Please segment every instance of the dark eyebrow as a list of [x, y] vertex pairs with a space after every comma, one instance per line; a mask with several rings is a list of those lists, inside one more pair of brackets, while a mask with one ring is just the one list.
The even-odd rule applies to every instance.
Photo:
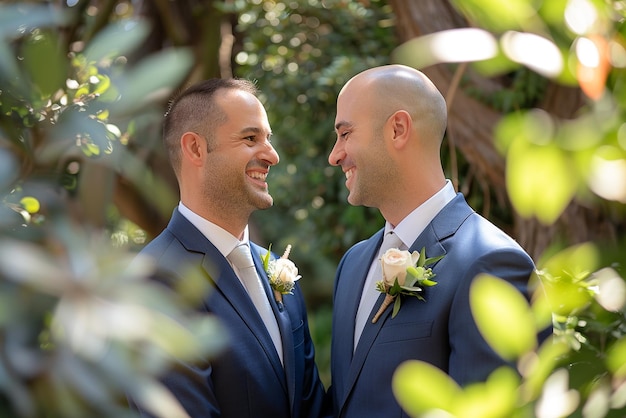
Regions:
[[[246, 127], [240, 131], [240, 134], [244, 134], [252, 132], [252, 133], [259, 134], [263, 133], [263, 131], [261, 128], [255, 127]], [[274, 134], [270, 131], [268, 134], [270, 137]]]
[[337, 132], [340, 128], [345, 127], [351, 127], [352, 125], [352, 123], [345, 121], [340, 121], [335, 125], [335, 129]]
[[[251, 133], [258, 135], [262, 134], [264, 132], [261, 128], [255, 127], [248, 127], [243, 129], [238, 133], [241, 135], [245, 135]], [[271, 138], [273, 134], [274, 133], [270, 131], [268, 134], [266, 139], [271, 142]]]

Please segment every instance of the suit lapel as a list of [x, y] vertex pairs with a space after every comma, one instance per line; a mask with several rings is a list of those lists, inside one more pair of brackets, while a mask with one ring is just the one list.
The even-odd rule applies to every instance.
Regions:
[[[167, 228], [180, 240], [188, 251], [200, 252], [205, 254], [202, 264], [203, 269], [207, 272], [220, 296], [227, 300], [233, 309], [247, 326], [265, 352], [272, 367], [285, 391], [287, 390], [283, 368], [270, 336], [265, 327], [261, 318], [243, 286], [226, 259], [208, 239], [203, 235], [183, 216], [176, 209]], [[263, 278], [267, 277], [261, 268], [262, 264], [257, 251], [252, 251], [253, 257], [258, 274]], [[267, 294], [269, 285], [266, 279], [262, 280]]]
[[286, 378], [291, 410], [294, 410], [295, 399], [296, 377], [295, 356], [291, 321], [287, 310], [285, 309], [279, 311], [276, 303], [273, 301], [272, 305], [274, 312], [278, 320], [283, 347], [284, 374]]
[[[343, 282], [336, 290], [335, 300], [341, 301], [342, 306], [335, 306], [335, 309], [346, 314], [337, 314], [342, 316], [335, 323], [334, 334], [344, 336], [339, 342], [335, 342], [336, 346], [337, 359], [334, 363], [337, 371], [333, 377], [333, 384], [344, 392], [338, 396], [341, 405], [353, 386], [364, 359], [365, 350], [359, 350], [360, 342], [355, 353], [353, 344], [356, 316], [361, 296], [359, 289], [363, 288], [371, 264], [382, 242], [383, 230], [381, 230], [365, 242], [356, 258], [344, 263], [341, 274]], [[367, 323], [360, 341], [363, 341], [364, 336], [368, 329]]]
[[[388, 308], [375, 324], [370, 323], [384, 298], [382, 292], [371, 313], [352, 358], [352, 338], [342, 338], [343, 346], [338, 347], [340, 361], [338, 365], [339, 374], [332, 379], [339, 379], [339, 388], [344, 391], [339, 394], [339, 405], [343, 406], [359, 375], [370, 350], [381, 329], [391, 316], [392, 309]], [[442, 241], [453, 235], [466, 218], [474, 212], [466, 203], [460, 192], [433, 220], [418, 237], [410, 247], [410, 251], [420, 251], [425, 247], [426, 257], [435, 257], [446, 254]], [[346, 265], [342, 274], [344, 280], [349, 278], [360, 281], [352, 286], [342, 285], [345, 291], [339, 299], [339, 292], [336, 299], [344, 301], [348, 300], [350, 316], [339, 323], [338, 335], [353, 335], [355, 323], [356, 312], [360, 298], [360, 292], [347, 293], [351, 290], [361, 289], [365, 280], [370, 264], [362, 264], [372, 260], [381, 244], [383, 231], [380, 231], [367, 241], [360, 259], [349, 261], [353, 264], [361, 264], [361, 266], [355, 266], [351, 269]], [[340, 379], [346, 376], [345, 380]], [[435, 268], [436, 264], [431, 267]]]
[[267, 251], [261, 247], [251, 243], [252, 254], [256, 268], [273, 311], [278, 323], [283, 349], [283, 360], [284, 366], [280, 363], [280, 359], [275, 355], [279, 372], [286, 378], [287, 388], [289, 395], [291, 409], [293, 410], [295, 399], [295, 387], [296, 383], [294, 349], [291, 321], [286, 309], [280, 310], [277, 303], [266, 272], [264, 271], [262, 261], [260, 257], [260, 250]]

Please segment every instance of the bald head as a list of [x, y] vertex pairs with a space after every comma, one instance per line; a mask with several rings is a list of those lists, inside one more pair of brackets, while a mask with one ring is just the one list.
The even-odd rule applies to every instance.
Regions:
[[416, 129], [418, 137], [424, 141], [439, 146], [443, 137], [447, 123], [447, 110], [445, 100], [437, 88], [422, 72], [404, 65], [387, 65], [366, 70], [353, 77], [342, 89], [339, 96], [349, 95], [366, 101], [372, 111], [371, 114], [380, 119], [381, 126], [387, 118], [398, 110], [403, 110], [409, 113]]
[[440, 156], [441, 143], [446, 129], [447, 115], [445, 100], [430, 80], [422, 73], [412, 68], [400, 65], [389, 65], [370, 69], [360, 73], [349, 80], [338, 95], [335, 125], [337, 139], [329, 155], [329, 164], [341, 167], [346, 177], [346, 186], [349, 191], [348, 200], [350, 204], [377, 207], [388, 222], [395, 226], [413, 210], [439, 191], [445, 184], [445, 176]]

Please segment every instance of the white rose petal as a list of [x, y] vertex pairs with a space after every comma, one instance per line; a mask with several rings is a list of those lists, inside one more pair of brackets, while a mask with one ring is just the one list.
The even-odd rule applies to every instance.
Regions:
[[298, 269], [295, 265], [291, 260], [281, 258], [274, 261], [273, 271], [277, 280], [284, 283], [292, 283], [298, 280], [301, 276], [298, 275]]
[[399, 285], [404, 285], [407, 273], [406, 269], [409, 267], [414, 266], [419, 258], [419, 253], [415, 252], [411, 253], [407, 251], [393, 248], [386, 251], [381, 258], [383, 279], [388, 286], [393, 286], [397, 278]]

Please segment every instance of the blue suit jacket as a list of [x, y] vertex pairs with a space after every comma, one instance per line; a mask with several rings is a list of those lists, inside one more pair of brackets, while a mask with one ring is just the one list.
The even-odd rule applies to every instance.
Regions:
[[332, 395], [335, 417], [397, 417], [406, 416], [395, 400], [391, 386], [392, 375], [400, 363], [411, 358], [425, 361], [445, 371], [461, 385], [485, 379], [492, 370], [505, 363], [485, 342], [474, 323], [470, 309], [469, 292], [470, 283], [477, 274], [486, 272], [508, 281], [525, 294], [529, 277], [534, 267], [532, 260], [515, 241], [470, 208], [460, 193], [438, 214], [411, 246], [410, 251], [418, 251], [425, 247], [427, 257], [446, 256], [432, 267], [438, 285], [425, 289], [425, 302], [412, 297], [404, 298], [399, 313], [392, 320], [390, 307], [374, 325], [370, 321], [385, 295], [380, 295], [353, 355], [353, 340], [356, 312], [369, 267], [382, 243], [383, 231], [355, 245], [345, 254], [338, 267], [335, 284], [331, 366], [332, 384], [329, 390]]
[[142, 255], [150, 255], [157, 261], [160, 273], [156, 278], [174, 286], [191, 267], [195, 268], [215, 285], [199, 309], [216, 315], [229, 334], [230, 344], [223, 354], [202, 364], [184, 364], [164, 377], [163, 382], [170, 389], [192, 418], [220, 417], [225, 418], [258, 418], [319, 417], [325, 393], [314, 360], [314, 348], [310, 337], [304, 301], [300, 289], [296, 286], [292, 295], [283, 295], [284, 310], [280, 312], [273, 296], [259, 254], [261, 247], [251, 243], [253, 258], [278, 322], [283, 342], [284, 369], [273, 345], [271, 338], [254, 306], [226, 258], [176, 209], [166, 229], [142, 250]]

